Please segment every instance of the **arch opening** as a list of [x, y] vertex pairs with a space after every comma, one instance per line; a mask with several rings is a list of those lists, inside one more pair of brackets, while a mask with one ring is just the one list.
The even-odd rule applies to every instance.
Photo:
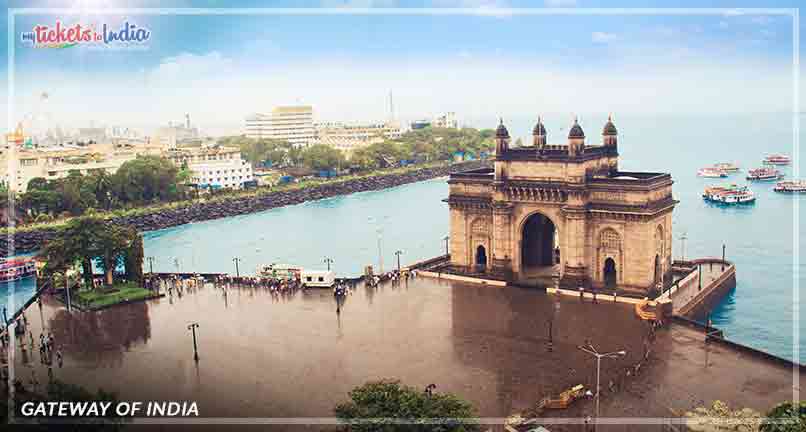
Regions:
[[522, 229], [521, 248], [521, 265], [524, 272], [528, 273], [554, 267], [559, 255], [559, 238], [556, 227], [552, 221], [544, 215], [539, 213], [535, 213], [528, 218], [525, 222]]
[[609, 289], [615, 289], [617, 284], [617, 270], [615, 261], [611, 258], [607, 258], [604, 262], [604, 266], [603, 271], [604, 277], [605, 287]]
[[486, 250], [483, 245], [479, 245], [476, 251], [476, 255], [475, 264], [477, 272], [484, 272], [486, 269], [487, 259]]

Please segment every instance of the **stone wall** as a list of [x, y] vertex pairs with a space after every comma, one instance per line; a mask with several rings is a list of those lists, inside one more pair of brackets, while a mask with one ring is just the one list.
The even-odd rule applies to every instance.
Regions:
[[[193, 202], [181, 208], [160, 210], [154, 213], [121, 217], [113, 219], [112, 223], [136, 227], [141, 232], [161, 229], [189, 223], [240, 215], [342, 195], [366, 191], [380, 190], [405, 184], [446, 176], [452, 173], [490, 166], [486, 161], [472, 161], [431, 168], [423, 168], [407, 172], [361, 178], [340, 182], [327, 183], [303, 189], [271, 192], [257, 196], [234, 197], [226, 200], [211, 202]], [[16, 232], [13, 237], [13, 249], [16, 254], [36, 251], [55, 234], [55, 230], [51, 228], [33, 231]], [[11, 248], [9, 236], [0, 236], [0, 249], [7, 257]]]

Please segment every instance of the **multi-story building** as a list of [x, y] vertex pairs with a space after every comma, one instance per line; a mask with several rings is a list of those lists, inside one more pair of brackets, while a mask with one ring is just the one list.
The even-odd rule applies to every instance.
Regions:
[[256, 113], [246, 118], [246, 128], [245, 132], [247, 137], [259, 139], [263, 138], [270, 139], [285, 140], [296, 146], [308, 146], [315, 139], [315, 131], [313, 123], [313, 110], [311, 106], [282, 106], [274, 108], [270, 114], [264, 114]]
[[240, 189], [244, 183], [254, 180], [251, 164], [241, 158], [240, 150], [234, 147], [213, 146], [208, 147], [177, 149], [170, 149], [163, 154], [177, 166], [186, 166], [192, 173], [191, 182], [201, 188], [227, 188]]
[[435, 117], [431, 123], [432, 127], [439, 128], [459, 129], [458, 123], [455, 112], [445, 112], [447, 113], [440, 114]]
[[348, 154], [356, 149], [380, 142], [386, 139], [397, 139], [403, 134], [399, 124], [392, 122], [384, 122], [364, 124], [350, 124], [339, 122], [328, 122], [316, 124], [316, 136], [314, 143], [327, 145], [340, 150]]

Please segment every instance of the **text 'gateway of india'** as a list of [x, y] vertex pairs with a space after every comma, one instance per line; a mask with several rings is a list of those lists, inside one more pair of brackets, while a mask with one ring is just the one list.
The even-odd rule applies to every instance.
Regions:
[[569, 132], [567, 145], [546, 145], [546, 128], [540, 119], [533, 131], [533, 146], [509, 148], [510, 136], [502, 121], [496, 131], [496, 153], [493, 167], [450, 175], [450, 266], [464, 273], [483, 273], [517, 283], [548, 284], [558, 277], [561, 286], [616, 289], [644, 294], [661, 283], [671, 268], [672, 212], [677, 202], [672, 196], [672, 179], [668, 173], [619, 172], [617, 129], [609, 118], [602, 132], [602, 145], [586, 145], [584, 132], [576, 120]]

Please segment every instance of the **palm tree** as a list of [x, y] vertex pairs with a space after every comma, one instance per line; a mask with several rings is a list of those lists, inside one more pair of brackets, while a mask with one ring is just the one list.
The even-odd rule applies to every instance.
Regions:
[[113, 186], [113, 180], [111, 175], [102, 168], [91, 173], [88, 180], [92, 191], [98, 202], [105, 210], [109, 210], [111, 206]]

